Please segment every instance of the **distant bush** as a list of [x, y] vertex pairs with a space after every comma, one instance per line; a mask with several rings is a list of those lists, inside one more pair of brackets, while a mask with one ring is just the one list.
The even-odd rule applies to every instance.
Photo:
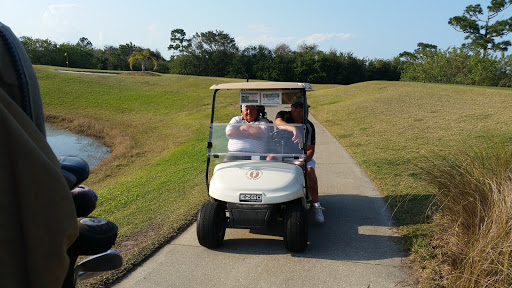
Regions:
[[402, 62], [402, 67], [401, 80], [408, 81], [435, 83], [462, 84], [466, 85], [495, 86], [510, 87], [511, 81], [510, 67], [512, 56], [505, 56], [499, 57], [491, 55], [483, 57], [480, 52], [471, 51], [465, 48], [453, 48], [443, 51], [435, 49], [427, 50], [416, 49], [414, 57]]

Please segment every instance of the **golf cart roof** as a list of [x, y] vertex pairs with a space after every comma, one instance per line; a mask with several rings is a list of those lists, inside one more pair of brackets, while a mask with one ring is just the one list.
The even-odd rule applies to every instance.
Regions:
[[284, 82], [239, 82], [237, 83], [231, 83], [215, 84], [210, 87], [210, 89], [225, 90], [239, 89], [240, 90], [259, 90], [268, 89], [272, 90], [279, 89], [300, 89], [313, 90], [313, 87], [308, 83]]

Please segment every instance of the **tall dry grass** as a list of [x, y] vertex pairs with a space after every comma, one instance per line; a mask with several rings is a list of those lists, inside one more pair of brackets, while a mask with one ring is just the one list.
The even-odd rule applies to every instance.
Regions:
[[512, 147], [503, 145], [460, 151], [439, 160], [431, 160], [421, 168], [427, 180], [437, 188], [436, 202], [439, 207], [439, 211], [434, 221], [435, 229], [435, 236], [433, 244], [436, 249], [440, 267], [445, 267], [436, 283], [441, 286], [456, 287], [512, 287]]

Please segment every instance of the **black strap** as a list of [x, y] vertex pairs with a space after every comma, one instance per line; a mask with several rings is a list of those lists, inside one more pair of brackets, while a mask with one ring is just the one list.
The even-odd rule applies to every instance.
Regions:
[[13, 99], [14, 95], [10, 96], [21, 109], [26, 113], [29, 118], [33, 120], [33, 116], [31, 106], [30, 97], [30, 93], [28, 81], [24, 71], [22, 60], [18, 52], [14, 43], [4, 31], [0, 29], [0, 39], [2, 42], [2, 44], [6, 46], [8, 55], [1, 57], [9, 57], [12, 61], [14, 65], [13, 69], [17, 79], [20, 97], [17, 99]]

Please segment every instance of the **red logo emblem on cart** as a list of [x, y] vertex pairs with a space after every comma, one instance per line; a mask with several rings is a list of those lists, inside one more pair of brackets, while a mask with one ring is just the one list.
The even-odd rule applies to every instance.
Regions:
[[253, 170], [251, 170], [246, 173], [246, 177], [251, 180], [256, 180], [260, 178], [263, 173], [261, 170], [255, 169]]

